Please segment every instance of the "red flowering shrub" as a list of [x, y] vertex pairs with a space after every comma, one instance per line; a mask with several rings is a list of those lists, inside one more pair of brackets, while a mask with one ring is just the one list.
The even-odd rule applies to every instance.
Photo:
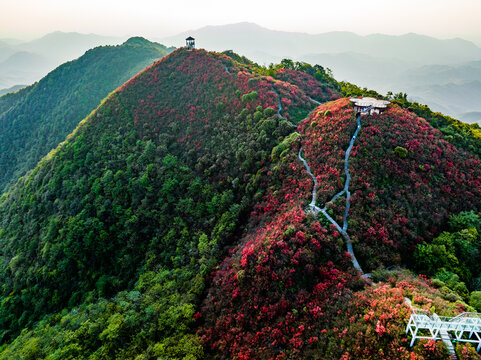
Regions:
[[286, 81], [292, 84], [297, 86], [304, 91], [307, 95], [316, 100], [322, 102], [334, 100], [339, 98], [340, 96], [337, 91], [328, 86], [328, 84], [325, 84], [317, 80], [311, 75], [304, 72], [298, 70], [281, 68], [276, 71], [276, 78], [280, 80]]
[[[266, 181], [272, 151], [293, 131], [292, 121], [315, 107], [302, 89], [287, 82], [266, 77], [224, 55], [198, 50], [179, 49], [146, 69], [111, 94], [77, 129], [67, 140], [0, 201], [0, 237], [4, 261], [0, 265], [0, 329], [2, 346], [48, 314], [56, 314], [82, 304], [86, 305], [100, 298], [112, 298], [122, 291], [135, 289], [139, 315], [145, 310], [151, 315], [125, 321], [129, 330], [112, 330], [116, 336], [100, 335], [110, 325], [93, 325], [96, 341], [82, 341], [86, 346], [76, 350], [85, 356], [96, 351], [106, 357], [138, 357], [145, 350], [149, 356], [175, 358], [201, 356], [202, 348], [193, 328], [195, 321], [202, 321], [202, 313], [197, 313], [204, 291], [206, 276], [221, 261], [226, 249], [240, 239], [254, 204], [267, 192]], [[323, 256], [310, 236], [304, 241], [299, 233], [299, 249], [293, 248], [298, 268]], [[279, 282], [286, 286], [303, 277], [294, 268], [278, 270]], [[234, 298], [243, 298], [244, 292], [234, 287], [229, 295]], [[299, 349], [299, 336], [292, 336], [288, 342]], [[154, 319], [153, 326], [144, 332], [142, 323]], [[278, 299], [279, 311], [284, 315], [285, 299]], [[314, 263], [312, 272], [332, 271], [321, 269]], [[136, 352], [126, 351], [134, 342]], [[330, 277], [326, 274], [326, 285], [332, 286]], [[111, 318], [120, 318], [119, 310], [112, 310], [116, 315]], [[154, 287], [155, 296], [145, 295]], [[54, 339], [58, 333], [48, 332]], [[318, 251], [313, 256], [310, 247]]]
[[[412, 253], [419, 242], [431, 240], [444, 229], [449, 214], [470, 210], [480, 211], [481, 207], [481, 162], [477, 157], [458, 149], [443, 139], [442, 134], [423, 119], [394, 105], [380, 116], [363, 117], [361, 130], [351, 152], [349, 166], [351, 177], [350, 189], [352, 196], [349, 217], [349, 233], [355, 244], [357, 259], [369, 270], [381, 264], [390, 264], [411, 261]], [[299, 132], [303, 134], [302, 146], [305, 157], [318, 180], [318, 205], [322, 206], [343, 188], [345, 179], [344, 168], [344, 154], [356, 126], [353, 108], [347, 98], [319, 106], [309, 118], [299, 124]], [[340, 221], [344, 210], [344, 199], [340, 198], [333, 204], [329, 204], [335, 220]], [[406, 156], [398, 156], [396, 149], [401, 147], [407, 150]], [[332, 115], [325, 115], [329, 109]]]
[[[345, 186], [344, 153], [356, 127], [355, 113], [348, 99], [341, 99], [319, 106], [296, 129], [292, 125], [314, 108], [311, 97], [330, 98], [316, 78], [293, 69], [278, 71], [277, 78], [263, 76], [248, 63], [240, 64], [227, 55], [181, 49], [143, 71], [114, 93], [80, 125], [73, 135], [0, 201], [2, 249], [0, 306], [3, 336], [15, 336], [24, 328], [14, 347], [34, 358], [40, 352], [49, 356], [53, 342], [63, 347], [58, 356], [134, 357], [264, 359], [433, 359], [445, 357], [442, 343], [420, 342], [409, 350], [404, 329], [410, 312], [403, 299], [408, 296], [415, 305], [449, 315], [465, 310], [464, 303], [449, 304], [424, 279], [394, 274], [367, 290], [352, 266], [341, 236], [324, 218], [305, 213], [312, 194], [312, 180], [297, 157], [300, 148], [319, 182], [317, 204], [322, 206]], [[422, 119], [394, 106], [381, 116], [365, 118], [350, 158], [352, 200], [348, 230], [364, 269], [409, 259], [416, 244], [438, 234], [449, 213], [480, 208], [480, 160], [456, 149]], [[340, 222], [346, 202], [338, 200], [328, 206], [333, 217]], [[459, 350], [469, 357], [468, 347]], [[62, 308], [70, 314], [63, 320]]]
[[[252, 229], [213, 275], [213, 281], [202, 311], [204, 323], [200, 332], [210, 351], [219, 352], [233, 358], [269, 359], [274, 358], [376, 358], [434, 359], [445, 356], [443, 344], [422, 343], [417, 350], [409, 351], [404, 332], [410, 309], [404, 304], [404, 296], [412, 296], [416, 306], [432, 306], [459, 311], [448, 305], [423, 281], [406, 279], [352, 295], [352, 290], [356, 285], [340, 236], [320, 215], [317, 221], [305, 215], [303, 208], [310, 200], [313, 183], [296, 156], [300, 147], [318, 181], [318, 206], [322, 205], [342, 189], [345, 178], [344, 169], [345, 152], [356, 126], [355, 113], [348, 99], [341, 99], [318, 107], [297, 127], [301, 136], [268, 172], [268, 184], [262, 185], [272, 189], [256, 206], [251, 218]], [[400, 260], [402, 251], [409, 249], [422, 239], [429, 239], [441, 229], [434, 226], [445, 219], [441, 214], [480, 204], [473, 195], [479, 192], [479, 160], [457, 150], [445, 141], [425, 121], [395, 107], [381, 116], [362, 118], [362, 128], [351, 154], [350, 168], [352, 179], [350, 190], [353, 195], [348, 230], [363, 261], [368, 267]], [[335, 219], [341, 220], [345, 201], [329, 204]], [[394, 150], [397, 146], [404, 146], [408, 152], [406, 158], [397, 156]], [[438, 209], [428, 213], [426, 200]], [[460, 185], [460, 189], [448, 188], [454, 181]], [[446, 156], [435, 156], [437, 150]], [[461, 185], [457, 178], [462, 178], [465, 183]]]
[[297, 158], [298, 141], [294, 141], [290, 149], [268, 174], [270, 183], [264, 185], [277, 190], [268, 193], [256, 206], [251, 218], [251, 230], [220, 266], [213, 276], [213, 281], [201, 312], [204, 323], [200, 333], [211, 351], [223, 353], [233, 358], [258, 359], [283, 358], [304, 358], [309, 348], [315, 348], [326, 340], [324, 333], [318, 330], [329, 328], [329, 323], [336, 314], [337, 302], [342, 302], [355, 282], [349, 259], [334, 237], [316, 220], [306, 216], [303, 206], [310, 196], [312, 189], [312, 181]]
[[[409, 262], [415, 247], [419, 242], [432, 240], [446, 225], [449, 214], [470, 210], [480, 211], [481, 207], [481, 164], [480, 159], [464, 151], [458, 149], [443, 139], [442, 134], [423, 119], [407, 111], [395, 106], [379, 116], [370, 117], [363, 120], [363, 128], [360, 133], [359, 140], [353, 150], [350, 170], [353, 177], [351, 185], [353, 196], [352, 201], [351, 232], [359, 243], [358, 258], [373, 267], [381, 263], [388, 264], [401, 261]], [[396, 155], [395, 150], [399, 145], [408, 151], [405, 158]]]
[[256, 231], [247, 235], [243, 241], [221, 265], [215, 276], [203, 309], [205, 323], [201, 333], [210, 350], [228, 355], [233, 358], [258, 359], [281, 358], [285, 355], [289, 358], [304, 358], [305, 348], [314, 347], [325, 338], [317, 331], [327, 326], [332, 313], [336, 308], [336, 303], [344, 296], [346, 283], [351, 282], [352, 275], [346, 271], [349, 267], [348, 259], [321, 227], [318, 223], [307, 218], [303, 210], [297, 205], [283, 211], [277, 211], [275, 216]]
[[[308, 161], [312, 171], [316, 176], [319, 184], [317, 192], [318, 196], [317, 200], [319, 205], [323, 205], [344, 187], [344, 155], [356, 126], [355, 114], [348, 99], [344, 98], [339, 100], [325, 104], [317, 108], [311, 115], [311, 116], [299, 124], [298, 130], [303, 136], [302, 149], [304, 158]], [[332, 204], [336, 215], [341, 216], [343, 212], [344, 202]], [[325, 115], [329, 110], [331, 115]], [[354, 151], [351, 156], [355, 155]]]
[[456, 346], [456, 352], [459, 360], [477, 360], [481, 359], [481, 357], [476, 351], [476, 350], [471, 344], [467, 343], [458, 343]]
[[[405, 302], [404, 297], [412, 298], [414, 306], [418, 308], [442, 310], [447, 315], [454, 315], [459, 313], [455, 304], [443, 300], [440, 292], [432, 288], [423, 278], [411, 276], [406, 272], [391, 272], [386, 282], [380, 282], [376, 286], [355, 293], [347, 306], [341, 310], [343, 316], [338, 316], [333, 322], [334, 327], [328, 331], [328, 343], [317, 349], [333, 355], [329, 358], [363, 359], [448, 359], [445, 345], [441, 342], [418, 340], [413, 348], [409, 348], [410, 337], [406, 336], [405, 329], [411, 313], [409, 306]], [[338, 337], [342, 337], [342, 342], [339, 342]]]

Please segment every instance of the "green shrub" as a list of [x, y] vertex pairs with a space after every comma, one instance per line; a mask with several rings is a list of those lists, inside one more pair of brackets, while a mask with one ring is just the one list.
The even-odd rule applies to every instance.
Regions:
[[456, 354], [458, 355], [458, 359], [461, 360], [475, 360], [480, 359], [480, 357], [476, 351], [476, 349], [469, 343], [461, 343], [461, 342], [456, 344]]
[[388, 281], [389, 278], [393, 276], [393, 272], [388, 270], [384, 268], [379, 268], [371, 273], [371, 280], [375, 283], [380, 282], [384, 282]]
[[265, 110], [264, 108], [264, 115], [267, 117], [272, 116], [276, 112], [273, 108], [269, 107], [268, 106]]
[[253, 100], [257, 97], [257, 91], [252, 91], [252, 92], [242, 95], [242, 99], [241, 97], [242, 102], [245, 102]]
[[473, 211], [465, 211], [467, 212], [462, 212], [456, 215], [452, 215], [449, 220], [449, 224], [452, 231], [457, 231], [472, 228], [481, 229], [481, 220], [477, 214]]
[[263, 112], [259, 111], [256, 111], [254, 114], [254, 119], [256, 122], [260, 121], [263, 117]]
[[215, 106], [217, 111], [223, 111], [225, 107], [225, 104], [222, 102], [218, 102]]
[[302, 136], [298, 133], [294, 132], [287, 137], [278, 145], [272, 149], [271, 154], [271, 158], [272, 162], [276, 162], [278, 160], [283, 158], [288, 152], [291, 148], [292, 144], [293, 143]]
[[432, 286], [436, 288], [441, 288], [446, 285], [445, 284], [445, 283], [439, 279], [435, 279], [437, 278], [433, 279], [432, 280]]
[[400, 158], [406, 158], [408, 153], [408, 150], [406, 148], [399, 146], [398, 146], [394, 149], [394, 153]]
[[469, 301], [469, 305], [476, 309], [476, 311], [481, 312], [481, 291], [473, 291], [470, 296]]

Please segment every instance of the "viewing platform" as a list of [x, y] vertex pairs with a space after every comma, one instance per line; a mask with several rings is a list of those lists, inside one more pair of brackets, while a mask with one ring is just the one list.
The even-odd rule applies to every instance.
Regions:
[[361, 98], [351, 97], [350, 100], [354, 105], [355, 111], [359, 114], [364, 115], [368, 115], [379, 114], [386, 110], [388, 105], [390, 104], [390, 101], [377, 99], [370, 97], [365, 97]]
[[452, 339], [458, 342], [465, 342], [475, 344], [478, 352], [481, 348], [481, 314], [466, 312], [454, 317], [446, 317], [433, 314], [426, 310], [412, 308], [412, 313], [406, 328], [406, 333], [410, 332], [412, 336], [410, 346], [413, 346], [417, 339], [425, 339], [442, 340], [446, 343]]

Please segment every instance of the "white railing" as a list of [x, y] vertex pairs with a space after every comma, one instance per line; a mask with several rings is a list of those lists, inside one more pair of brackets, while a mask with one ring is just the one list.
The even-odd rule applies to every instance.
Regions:
[[441, 333], [451, 332], [457, 342], [465, 342], [472, 343], [477, 345], [477, 351], [481, 350], [481, 314], [477, 313], [463, 313], [455, 317], [441, 317], [436, 314], [430, 314], [429, 311], [412, 308], [412, 312], [406, 329], [406, 333], [410, 332], [412, 337], [410, 346], [414, 345], [415, 340], [420, 339], [444, 340]]

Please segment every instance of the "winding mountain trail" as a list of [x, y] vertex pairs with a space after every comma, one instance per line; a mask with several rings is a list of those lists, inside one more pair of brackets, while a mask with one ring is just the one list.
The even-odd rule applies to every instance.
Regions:
[[272, 89], [277, 96], [278, 107], [277, 114], [280, 117], [282, 117], [281, 112], [283, 109], [280, 98], [279, 94], [273, 87]]
[[314, 183], [314, 184], [312, 192], [312, 197], [311, 202], [309, 206], [313, 212], [314, 211], [315, 215], [317, 216], [320, 211], [323, 211], [320, 208], [315, 205], [317, 197], [317, 189], [318, 183], [316, 178], [312, 173], [308, 164], [304, 158], [302, 157], [301, 153], [301, 149], [298, 154], [299, 159], [302, 161], [307, 171], [311, 177]]
[[348, 213], [350, 208], [350, 204], [351, 194], [349, 190], [349, 185], [351, 177], [349, 170], [349, 156], [355, 141], [359, 132], [361, 128], [360, 113], [357, 117], [357, 127], [355, 132], [351, 140], [348, 148], [345, 154], [345, 161], [344, 168], [346, 176], [345, 186], [344, 187], [344, 191], [346, 194], [346, 206], [344, 215], [343, 230], [346, 231], [348, 226], [347, 219]]
[[[309, 209], [317, 216], [319, 212], [323, 213], [330, 223], [334, 225], [346, 242], [348, 252], [351, 256], [351, 259], [354, 267], [363, 275], [365, 275], [355, 256], [352, 241], [347, 233], [348, 225], [348, 216], [350, 205], [351, 194], [349, 190], [349, 185], [351, 177], [349, 170], [349, 157], [353, 146], [361, 128], [360, 114], [357, 117], [357, 127], [355, 132], [350, 141], [349, 147], [346, 151], [345, 155], [344, 170], [346, 174], [346, 181], [343, 190], [336, 194], [331, 200], [326, 203], [322, 209], [316, 206], [317, 194], [317, 189], [318, 183], [316, 177], [313, 175], [307, 162], [301, 155], [302, 149], [299, 152], [298, 157], [304, 165], [307, 171], [313, 180], [314, 183], [311, 202], [309, 205]], [[346, 194], [345, 210], [343, 216], [343, 223], [342, 228], [327, 212], [328, 208], [327, 204], [330, 202], [334, 202], [337, 198]]]
[[[339, 197], [346, 194], [346, 200], [345, 211], [343, 217], [343, 226], [341, 227], [327, 212], [328, 208], [326, 203], [322, 209], [316, 205], [317, 197], [317, 191], [318, 183], [316, 177], [313, 175], [307, 162], [302, 156], [302, 147], [298, 154], [298, 158], [304, 165], [308, 173], [311, 177], [314, 183], [312, 193], [311, 201], [308, 208], [315, 214], [316, 218], [320, 212], [335, 226], [346, 242], [347, 250], [350, 255], [354, 267], [364, 276], [364, 273], [356, 258], [351, 240], [347, 232], [348, 226], [348, 222], [347, 218], [350, 207], [351, 194], [349, 190], [349, 185], [351, 177], [349, 170], [349, 156], [361, 127], [360, 114], [357, 117], [357, 127], [355, 132], [346, 151], [345, 158], [344, 168], [346, 175], [346, 179], [344, 189], [333, 197], [329, 202], [334, 202]], [[273, 90], [277, 96], [278, 107], [277, 116], [282, 117], [281, 112], [283, 109], [278, 92], [273, 87]], [[316, 100], [309, 97], [310, 100], [319, 105], [322, 104]]]

